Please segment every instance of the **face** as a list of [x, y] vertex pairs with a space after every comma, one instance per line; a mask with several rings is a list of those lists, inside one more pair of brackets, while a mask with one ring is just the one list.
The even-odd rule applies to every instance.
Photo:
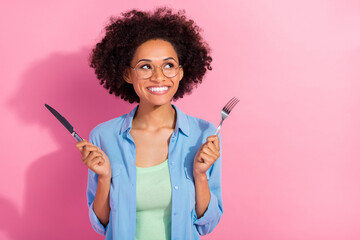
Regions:
[[[178, 88], [179, 83], [183, 76], [183, 70], [180, 66], [178, 75], [171, 77], [165, 76], [161, 69], [161, 65], [165, 73], [173, 66], [173, 64], [179, 63], [178, 57], [176, 51], [170, 43], [166, 41], [156, 39], [158, 40], [150, 40], [140, 45], [137, 49], [131, 62], [131, 68], [126, 69], [124, 76], [125, 81], [133, 85], [135, 91], [140, 99], [140, 104], [144, 103], [158, 106], [168, 104], [170, 103]], [[158, 66], [160, 67], [155, 67], [152, 76], [144, 79], [139, 77], [139, 75], [134, 68], [138, 68], [138, 71], [149, 70], [153, 66]]]

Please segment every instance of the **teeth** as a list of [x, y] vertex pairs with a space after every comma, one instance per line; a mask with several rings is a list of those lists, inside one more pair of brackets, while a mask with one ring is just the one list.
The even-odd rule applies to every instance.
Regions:
[[151, 87], [153, 88], [148, 88], [149, 90], [153, 92], [165, 91], [170, 87]]

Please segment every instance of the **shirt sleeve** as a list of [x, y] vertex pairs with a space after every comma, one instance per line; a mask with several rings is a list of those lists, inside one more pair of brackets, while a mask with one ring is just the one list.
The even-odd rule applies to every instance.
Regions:
[[193, 211], [193, 215], [195, 220], [194, 223], [200, 235], [205, 235], [209, 233], [216, 227], [220, 220], [222, 216], [223, 212], [223, 207], [221, 187], [221, 170], [222, 158], [221, 137], [219, 133], [220, 156], [209, 170], [209, 177], [208, 182], [210, 190], [211, 195], [209, 204], [204, 214], [201, 218], [197, 219], [195, 208]]
[[[93, 203], [95, 198], [97, 187], [98, 182], [98, 178], [97, 174], [92, 171], [93, 170], [88, 169], [88, 174], [87, 195], [87, 201], [89, 209], [89, 216], [90, 222], [94, 230], [98, 233], [102, 235], [105, 235], [109, 224], [106, 226], [102, 225], [100, 221], [96, 215], [93, 209]], [[98, 146], [96, 143], [96, 138], [95, 140], [94, 135], [90, 133], [89, 141], [93, 144]]]

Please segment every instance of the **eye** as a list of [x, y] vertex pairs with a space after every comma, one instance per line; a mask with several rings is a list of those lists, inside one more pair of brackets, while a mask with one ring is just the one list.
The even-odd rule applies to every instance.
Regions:
[[169, 62], [170, 63], [164, 63], [163, 65], [163, 69], [168, 69], [175, 68], [175, 65], [174, 64]]
[[143, 64], [139, 66], [138, 65], [138, 69], [145, 70], [151, 70], [152, 68], [153, 67], [149, 64]]

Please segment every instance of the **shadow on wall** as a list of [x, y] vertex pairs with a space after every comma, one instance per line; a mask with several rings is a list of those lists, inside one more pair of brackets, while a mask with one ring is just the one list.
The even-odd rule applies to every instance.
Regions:
[[[56, 151], [45, 155], [34, 161], [28, 169], [26, 175], [24, 209], [21, 213], [14, 204], [4, 197], [0, 197], [0, 229], [9, 236], [11, 240], [35, 239], [39, 240], [44, 239], [104, 239], [92, 230], [89, 222], [86, 201], [87, 169], [80, 160], [80, 155], [75, 147], [75, 141], [67, 131], [48, 111], [43, 104], [47, 103], [56, 109], [72, 123], [79, 135], [86, 139], [91, 129], [100, 123], [128, 112], [135, 106], [111, 95], [98, 83], [92, 69], [88, 65], [88, 55], [90, 50], [85, 48], [75, 53], [60, 53], [52, 54], [46, 58], [31, 65], [29, 69], [23, 76], [22, 85], [9, 103], [9, 107], [27, 124], [37, 124], [42, 128], [48, 128], [60, 148]], [[46, 142], [36, 136], [24, 136], [33, 139], [33, 145], [43, 144], [46, 148]]]

